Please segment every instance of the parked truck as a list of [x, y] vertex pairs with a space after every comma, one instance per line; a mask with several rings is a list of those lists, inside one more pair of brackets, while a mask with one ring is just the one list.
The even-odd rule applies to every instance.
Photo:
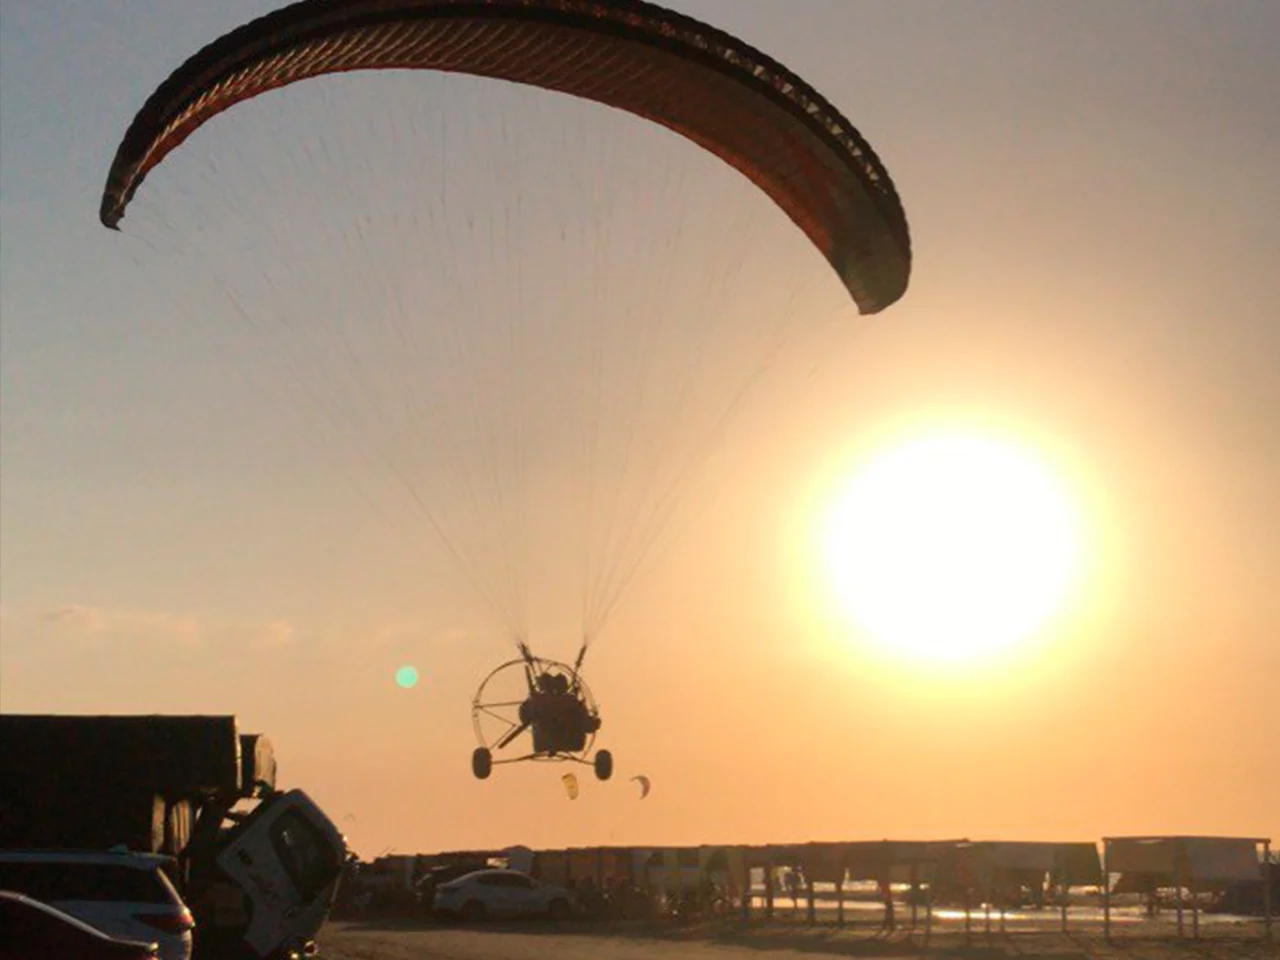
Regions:
[[331, 906], [347, 854], [344, 838], [328, 816], [302, 790], [277, 790], [274, 750], [265, 735], [241, 735], [232, 716], [60, 716], [0, 714], [0, 849], [120, 849], [171, 856], [170, 877], [195, 916], [195, 960], [271, 960], [314, 950], [314, 939]]

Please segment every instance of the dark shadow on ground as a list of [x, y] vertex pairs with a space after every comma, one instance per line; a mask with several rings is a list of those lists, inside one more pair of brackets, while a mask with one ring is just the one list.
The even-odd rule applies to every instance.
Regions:
[[1184, 960], [1256, 960], [1260, 957], [1280, 959], [1280, 950], [1261, 941], [1261, 930], [1216, 931], [1200, 940], [1181, 939], [1166, 930], [1119, 934], [1108, 944], [1100, 931], [1014, 930], [1004, 933], [975, 929], [969, 937], [953, 926], [935, 927], [927, 945], [921, 929], [890, 933], [871, 924], [821, 925], [758, 920], [744, 924], [739, 918], [682, 926], [642, 921], [492, 921], [478, 924], [444, 923], [435, 920], [369, 919], [342, 922], [344, 929], [375, 932], [450, 930], [467, 930], [499, 936], [508, 935], [612, 939], [637, 943], [696, 943], [770, 952], [788, 951], [819, 956], [896, 958], [921, 957], [933, 960]]
[[692, 942], [772, 952], [785, 950], [816, 955], [855, 957], [931, 957], [961, 960], [1004, 960], [1011, 957], [1050, 957], [1054, 960], [1097, 960], [1098, 955], [1086, 939], [1051, 934], [1009, 935], [974, 933], [967, 943], [962, 931], [935, 932], [926, 945], [922, 931], [890, 933], [870, 925], [841, 927], [759, 922], [724, 921], [686, 926], [664, 925], [640, 921], [555, 921], [508, 920], [469, 924], [420, 919], [367, 919], [343, 921], [344, 928], [377, 932], [462, 929], [498, 935], [577, 937], [623, 940], [638, 942]]

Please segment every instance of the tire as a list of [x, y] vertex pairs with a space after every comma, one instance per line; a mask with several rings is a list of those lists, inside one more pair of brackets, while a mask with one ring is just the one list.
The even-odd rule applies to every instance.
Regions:
[[484, 747], [478, 747], [473, 751], [472, 760], [472, 770], [475, 777], [482, 780], [487, 779], [490, 775], [492, 771], [492, 756], [490, 750]]
[[598, 750], [594, 759], [594, 767], [597, 778], [602, 781], [606, 781], [610, 779], [613, 771], [613, 759], [609, 750]]
[[474, 923], [483, 922], [487, 917], [487, 909], [482, 902], [475, 900], [469, 900], [463, 906], [460, 914], [463, 921], [469, 923]]
[[560, 921], [567, 920], [572, 912], [569, 904], [565, 899], [558, 898], [551, 901], [548, 907], [548, 915], [551, 920], [556, 921]]

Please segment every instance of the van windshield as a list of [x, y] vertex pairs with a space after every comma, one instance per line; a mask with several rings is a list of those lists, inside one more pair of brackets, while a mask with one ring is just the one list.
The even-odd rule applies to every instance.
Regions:
[[272, 844], [285, 870], [295, 885], [304, 903], [311, 901], [327, 887], [339, 873], [342, 865], [338, 853], [324, 834], [300, 812], [292, 810], [283, 814], [271, 827]]

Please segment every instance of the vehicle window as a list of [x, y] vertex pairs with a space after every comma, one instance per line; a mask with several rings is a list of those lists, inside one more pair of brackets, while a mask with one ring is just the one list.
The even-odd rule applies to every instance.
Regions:
[[68, 937], [87, 936], [105, 939], [105, 935], [74, 917], [64, 914], [55, 914], [50, 906], [33, 902], [21, 903], [6, 899], [0, 899], [0, 930], [7, 931], [11, 928], [21, 931], [24, 938], [34, 943], [42, 942], [47, 939], [64, 940]]
[[169, 888], [156, 871], [120, 865], [66, 862], [0, 862], [0, 889], [18, 891], [40, 901], [121, 901], [171, 904], [174, 900]]
[[6, 939], [11, 929], [20, 933], [26, 941], [34, 942], [56, 937], [62, 924], [57, 918], [43, 910], [29, 904], [22, 904], [6, 900], [0, 900], [0, 929], [6, 930]]
[[480, 882], [490, 886], [513, 887], [523, 888], [527, 889], [532, 887], [532, 883], [526, 878], [517, 874], [493, 874], [485, 877], [481, 878]]
[[341, 865], [337, 852], [318, 828], [297, 811], [287, 811], [271, 827], [272, 844], [285, 869], [304, 901], [310, 901], [327, 887], [340, 871]]

